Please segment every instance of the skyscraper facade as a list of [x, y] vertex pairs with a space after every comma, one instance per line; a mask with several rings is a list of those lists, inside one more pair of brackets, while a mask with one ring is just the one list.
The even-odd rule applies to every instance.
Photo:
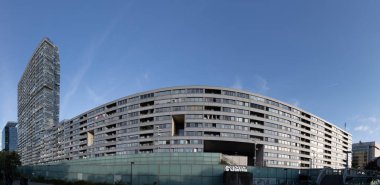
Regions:
[[2, 150], [5, 151], [16, 151], [17, 149], [17, 126], [17, 122], [7, 122], [5, 126], [2, 131]]
[[60, 64], [58, 48], [54, 43], [47, 38], [44, 38], [37, 49], [36, 49], [21, 78], [18, 85], [18, 116], [19, 130], [18, 134], [19, 138], [19, 153], [21, 157], [21, 161], [23, 165], [31, 165], [40, 163], [43, 159], [42, 151], [45, 145], [43, 137], [48, 134], [48, 129], [59, 123], [60, 72]]

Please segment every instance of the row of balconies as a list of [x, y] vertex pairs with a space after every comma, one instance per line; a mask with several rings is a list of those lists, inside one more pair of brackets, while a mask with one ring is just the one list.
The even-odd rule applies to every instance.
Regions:
[[[143, 120], [143, 122], [146, 121], [150, 122], [148, 121], [150, 121], [148, 117], [148, 119], [147, 120]], [[212, 110], [215, 110], [213, 107]], [[150, 118], [151, 119], [153, 120], [153, 118]], [[331, 137], [331, 136], [330, 135], [330, 137]]]

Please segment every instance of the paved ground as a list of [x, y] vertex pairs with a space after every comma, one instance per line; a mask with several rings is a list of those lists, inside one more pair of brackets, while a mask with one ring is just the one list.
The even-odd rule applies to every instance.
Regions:
[[[52, 184], [47, 184], [34, 182], [30, 182], [27, 184], [32, 185], [50, 185]], [[20, 183], [18, 180], [16, 181], [15, 182], [14, 180], [13, 185], [19, 185]]]

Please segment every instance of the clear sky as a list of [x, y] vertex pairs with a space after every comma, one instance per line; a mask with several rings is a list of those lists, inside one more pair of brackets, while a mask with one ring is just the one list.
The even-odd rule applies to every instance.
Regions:
[[345, 122], [355, 141], [380, 141], [380, 32], [380, 1], [354, 0], [334, 1], [328, 0], [308, 1], [302, 0], [280, 1], [254, 0], [222, 1], [200, 0], [184, 1], [180, 0], [144, 1], [7, 1], [0, 0], [0, 124], [1, 128], [9, 120], [17, 120], [17, 84], [36, 47], [44, 37], [49, 37], [59, 48], [61, 64], [61, 93], [60, 120], [73, 117], [98, 105], [133, 93], [162, 87], [182, 85], [212, 85], [238, 88], [266, 95], [298, 106], [343, 128]]

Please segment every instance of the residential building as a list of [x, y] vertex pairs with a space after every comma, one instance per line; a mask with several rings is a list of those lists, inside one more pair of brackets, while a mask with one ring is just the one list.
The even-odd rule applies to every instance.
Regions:
[[363, 169], [367, 164], [369, 162], [373, 159], [380, 156], [380, 145], [375, 142], [376, 141], [368, 142], [361, 142], [361, 141], [358, 143], [354, 143], [352, 146], [352, 165], [354, 168], [358, 168]]
[[56, 124], [58, 124], [59, 118], [60, 76], [60, 64], [58, 48], [54, 43], [47, 38], [44, 38], [35, 51], [20, 80], [18, 86], [18, 116], [19, 130], [18, 134], [19, 138], [19, 153], [21, 157], [21, 161], [23, 165], [29, 165], [38, 164], [44, 161], [42, 151], [45, 150], [45, 142], [44, 137], [49, 134], [48, 130]]
[[[106, 156], [153, 153], [202, 152], [221, 153], [227, 155], [247, 156], [247, 165], [291, 168], [320, 168], [324, 167], [343, 168], [347, 164], [346, 152], [351, 151], [352, 143], [352, 137], [350, 133], [319, 117], [299, 108], [272, 98], [240, 90], [220, 87], [200, 86], [184, 86], [180, 87], [165, 88], [139, 93], [118, 99], [92, 109], [64, 122], [64, 160], [71, 160]], [[350, 167], [352, 155], [348, 154], [348, 162]]]
[[2, 131], [2, 150], [5, 151], [17, 151], [17, 143], [18, 139], [17, 132], [17, 122], [14, 122], [8, 121]]
[[63, 147], [64, 139], [63, 122], [58, 123], [60, 124], [56, 124], [46, 129], [46, 133], [42, 139], [44, 144], [43, 149], [41, 152], [41, 158], [42, 158], [39, 164], [50, 163], [54, 163], [62, 160], [64, 156], [64, 152]]

